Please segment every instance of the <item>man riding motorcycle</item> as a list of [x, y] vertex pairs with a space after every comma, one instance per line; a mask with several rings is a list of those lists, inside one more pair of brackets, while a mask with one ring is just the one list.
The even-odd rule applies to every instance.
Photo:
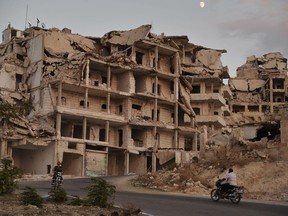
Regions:
[[[63, 170], [61, 162], [58, 161], [56, 166], [53, 168], [53, 173], [54, 171], [52, 179], [52, 184], [54, 184], [57, 176], [59, 171], [62, 175], [62, 172]], [[63, 178], [61, 174], [61, 181], [63, 181]]]
[[228, 190], [232, 190], [236, 185], [237, 187], [237, 179], [236, 175], [233, 170], [234, 169], [230, 168], [229, 169], [228, 173], [225, 178], [222, 179], [221, 189], [223, 193], [226, 193], [230, 191]]

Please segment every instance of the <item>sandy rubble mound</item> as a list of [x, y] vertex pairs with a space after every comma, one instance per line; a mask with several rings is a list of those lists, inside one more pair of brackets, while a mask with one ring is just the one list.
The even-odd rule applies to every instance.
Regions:
[[[144, 187], [157, 190], [171, 192], [178, 192], [199, 195], [205, 195], [209, 196], [210, 192], [214, 185], [218, 177], [222, 178], [227, 174], [227, 170], [217, 166], [196, 163], [182, 167], [177, 167], [171, 170], [164, 170], [156, 172], [151, 172], [140, 176], [132, 181], [133, 186]], [[255, 161], [241, 166], [237, 165], [233, 166], [234, 170], [237, 175], [238, 185], [244, 186], [244, 198], [261, 200], [288, 201], [288, 161], [277, 161], [273, 162], [261, 161]]]

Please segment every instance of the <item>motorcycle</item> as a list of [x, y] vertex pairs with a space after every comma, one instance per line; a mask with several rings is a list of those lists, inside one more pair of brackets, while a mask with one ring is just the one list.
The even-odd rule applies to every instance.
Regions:
[[56, 189], [60, 187], [61, 187], [61, 186], [63, 182], [62, 172], [56, 172], [56, 174], [52, 180], [51, 185], [52, 183], [53, 188]]
[[218, 201], [221, 199], [227, 199], [231, 201], [232, 203], [237, 204], [239, 203], [242, 198], [243, 192], [243, 187], [241, 186], [234, 186], [234, 188], [232, 189], [230, 189], [224, 192], [222, 189], [221, 184], [222, 180], [220, 179], [216, 181], [216, 188], [212, 189], [211, 193], [210, 194], [211, 199], [216, 202], [217, 201]]

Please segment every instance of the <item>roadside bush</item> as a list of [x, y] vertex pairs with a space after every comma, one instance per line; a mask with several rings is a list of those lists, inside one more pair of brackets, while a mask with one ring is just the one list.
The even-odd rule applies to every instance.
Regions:
[[115, 194], [116, 190], [115, 186], [108, 183], [103, 179], [102, 178], [94, 177], [95, 178], [91, 178], [91, 185], [90, 185], [85, 189], [88, 189], [88, 192], [86, 200], [85, 200], [87, 205], [98, 206], [102, 208], [107, 207], [111, 204], [110, 202], [112, 198], [113, 195]]
[[21, 177], [22, 173], [22, 172], [19, 168], [12, 166], [12, 161], [8, 159], [2, 159], [0, 165], [1, 165], [0, 172], [0, 195], [9, 194], [10, 194], [17, 188], [17, 184], [15, 181], [15, 179]]
[[24, 190], [26, 190], [25, 191], [21, 193], [20, 200], [20, 202], [24, 205], [34, 205], [40, 208], [42, 208], [43, 204], [43, 199], [37, 193], [36, 189], [26, 186]]
[[51, 201], [57, 203], [62, 203], [66, 201], [67, 199], [67, 195], [66, 191], [62, 188], [59, 188], [55, 189], [50, 190], [50, 192], [49, 193]]

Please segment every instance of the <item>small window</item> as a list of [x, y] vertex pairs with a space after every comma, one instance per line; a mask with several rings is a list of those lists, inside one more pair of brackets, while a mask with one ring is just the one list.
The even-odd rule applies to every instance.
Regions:
[[141, 105], [136, 104], [132, 104], [132, 109], [141, 110]]
[[194, 93], [199, 94], [200, 92], [200, 85], [194, 85], [193, 84], [192, 89], [190, 93]]
[[106, 104], [102, 104], [101, 107], [102, 110], [106, 110], [107, 109], [107, 105]]
[[[83, 100], [80, 101], [80, 106], [83, 107], [85, 106], [85, 101]], [[89, 102], [87, 102], [87, 107], [89, 107]]]
[[137, 52], [136, 50], [136, 63], [139, 64], [143, 64], [143, 58], [144, 54], [140, 52]]

